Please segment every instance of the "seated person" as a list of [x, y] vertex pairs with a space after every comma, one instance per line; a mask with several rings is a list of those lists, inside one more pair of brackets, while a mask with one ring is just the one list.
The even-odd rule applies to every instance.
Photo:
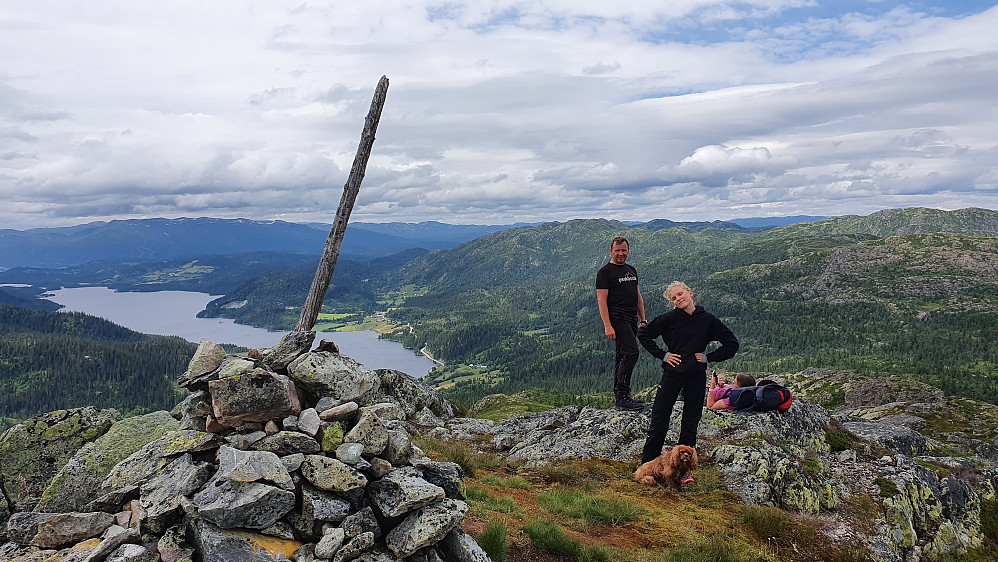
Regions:
[[752, 375], [741, 373], [736, 376], [735, 385], [726, 385], [723, 380], [719, 380], [716, 375], [712, 377], [707, 396], [706, 407], [710, 409], [734, 409], [729, 406], [727, 395], [731, 388], [742, 388], [756, 385], [755, 379]]

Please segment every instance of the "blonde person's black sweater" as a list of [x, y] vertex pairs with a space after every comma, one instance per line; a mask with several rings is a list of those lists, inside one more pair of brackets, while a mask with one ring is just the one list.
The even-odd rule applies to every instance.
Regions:
[[[652, 320], [638, 330], [638, 338], [643, 347], [660, 360], [664, 359], [667, 352], [680, 355], [682, 362], [674, 368], [663, 362], [663, 367], [667, 373], [685, 374], [697, 369], [705, 370], [705, 365], [696, 361], [695, 354], [704, 352], [709, 342], [718, 341], [721, 346], [705, 356], [709, 363], [724, 361], [734, 356], [739, 347], [739, 342], [731, 331], [718, 319], [697, 305], [691, 315], [683, 309], [675, 309]], [[664, 351], [654, 340], [660, 336], [667, 347]]]

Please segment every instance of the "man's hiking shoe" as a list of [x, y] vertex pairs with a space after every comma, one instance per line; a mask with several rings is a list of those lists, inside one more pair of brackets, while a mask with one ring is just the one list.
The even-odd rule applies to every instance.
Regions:
[[644, 409], [645, 404], [640, 402], [635, 401], [629, 398], [616, 399], [615, 406], [617, 410], [634, 411], [638, 411]]

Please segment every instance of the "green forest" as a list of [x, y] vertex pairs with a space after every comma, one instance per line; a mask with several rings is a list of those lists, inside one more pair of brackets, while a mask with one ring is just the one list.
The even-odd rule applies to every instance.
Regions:
[[[613, 346], [604, 336], [596, 305], [594, 274], [607, 260], [611, 237], [627, 235], [649, 319], [672, 308], [660, 293], [671, 280], [683, 280], [693, 288], [696, 302], [723, 320], [742, 342], [738, 356], [716, 366], [724, 370], [779, 374], [814, 368], [845, 370], [868, 376], [904, 375], [934, 385], [949, 394], [998, 403], [998, 344], [992, 334], [998, 322], [998, 212], [978, 209], [947, 212], [930, 209], [903, 209], [753, 231], [727, 223], [676, 223], [661, 221], [632, 225], [595, 218], [503, 230], [443, 251], [413, 250], [367, 262], [338, 262], [323, 312], [365, 315], [381, 310], [398, 329], [387, 336], [413, 349], [425, 348], [448, 366], [430, 378], [445, 384], [445, 397], [469, 404], [490, 393], [543, 392], [561, 402], [583, 402], [610, 396]], [[177, 339], [143, 336], [83, 315], [54, 314], [4, 307], [0, 351], [0, 416], [21, 416], [81, 403], [134, 411], [172, 406], [177, 398], [171, 381], [182, 372], [195, 346]], [[83, 265], [90, 281], [115, 278], [123, 290], [176, 287], [179, 280], [191, 288], [226, 285], [230, 288], [201, 314], [279, 330], [292, 330], [314, 274], [314, 265], [295, 260], [242, 259], [233, 256], [148, 264]], [[656, 384], [660, 375], [660, 363], [643, 352], [631, 385], [636, 391]], [[38, 271], [39, 278], [71, 279], [64, 272]]]
[[80, 313], [58, 313], [0, 305], [0, 418], [24, 419], [44, 412], [89, 405], [101, 408], [115, 408], [125, 415], [172, 408], [183, 394], [174, 382], [185, 370], [196, 346], [180, 338], [143, 335], [102, 319]]

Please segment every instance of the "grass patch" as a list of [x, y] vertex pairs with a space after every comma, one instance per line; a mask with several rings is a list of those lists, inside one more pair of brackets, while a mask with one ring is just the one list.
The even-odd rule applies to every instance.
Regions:
[[703, 541], [687, 546], [680, 547], [671, 551], [663, 560], [670, 562], [752, 562], [760, 559], [757, 555], [744, 552], [739, 549], [737, 544], [733, 545], [723, 538], [716, 536], [706, 537]]
[[462, 486], [462, 492], [470, 504], [488, 511], [515, 515], [520, 516], [522, 513], [518, 504], [513, 498], [508, 496], [498, 497], [491, 496], [487, 490], [479, 486], [463, 483]]
[[491, 519], [488, 523], [484, 531], [476, 537], [476, 541], [493, 562], [502, 562], [507, 557], [509, 545], [508, 536], [508, 530], [505, 522], [501, 519]]
[[527, 490], [531, 488], [531, 484], [523, 478], [519, 476], [513, 476], [508, 478], [504, 478], [494, 475], [486, 475], [480, 479], [481, 482], [498, 488], [510, 488]]
[[584, 473], [577, 466], [571, 465], [549, 465], [539, 468], [549, 482], [559, 484], [564, 484], [577, 483], [584, 478]]
[[845, 450], [850, 448], [853, 443], [862, 440], [858, 436], [846, 429], [834, 424], [834, 427], [831, 425], [825, 428], [825, 438], [830, 447], [831, 451], [836, 452]]
[[618, 525], [636, 520], [644, 512], [639, 506], [626, 502], [584, 495], [579, 491], [557, 488], [537, 495], [538, 504], [553, 513], [583, 520], [588, 524], [599, 524]]
[[443, 440], [424, 437], [413, 438], [414, 444], [424, 451], [435, 461], [452, 462], [458, 465], [465, 476], [474, 477], [478, 469], [500, 466], [503, 462], [494, 454], [480, 451], [468, 444], [459, 440]]
[[883, 477], [879, 477], [874, 480], [874, 483], [878, 485], [880, 491], [879, 496], [886, 498], [891, 498], [900, 493], [900, 490], [895, 483]]
[[803, 461], [803, 469], [805, 473], [809, 476], [813, 477], [821, 473], [822, 469], [822, 465], [818, 459], [814, 457], [806, 457]]
[[578, 557], [582, 549], [579, 541], [567, 535], [562, 528], [553, 522], [540, 520], [534, 520], [524, 524], [521, 528], [528, 536], [532, 545], [546, 551]]

